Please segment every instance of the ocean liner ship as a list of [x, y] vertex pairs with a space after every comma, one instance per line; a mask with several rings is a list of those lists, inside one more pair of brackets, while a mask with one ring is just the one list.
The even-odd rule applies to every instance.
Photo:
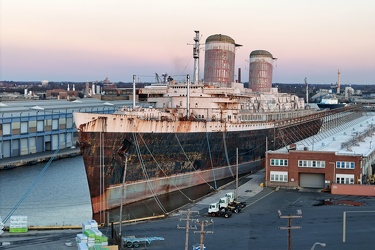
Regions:
[[[317, 133], [321, 126], [324, 115], [321, 111], [305, 106], [304, 100], [292, 94], [280, 93], [272, 85], [273, 55], [266, 50], [255, 50], [250, 53], [249, 87], [244, 87], [240, 80], [234, 81], [234, 71], [235, 51], [238, 46], [230, 36], [219, 34], [210, 36], [206, 39], [205, 50], [204, 81], [199, 81], [199, 34], [197, 30], [193, 52], [194, 62], [193, 82], [188, 75], [183, 82], [179, 83], [170, 78], [164, 85], [160, 84], [139, 89], [137, 94], [147, 100], [146, 107], [136, 106], [134, 99], [132, 106], [124, 107], [111, 114], [74, 113], [74, 118], [79, 134], [80, 149], [83, 156], [91, 198], [93, 213], [97, 221], [102, 222], [98, 215], [104, 212], [151, 198], [157, 201], [161, 214], [168, 214], [168, 203], [176, 202], [167, 195], [178, 191], [191, 201], [188, 190], [202, 186], [208, 186], [211, 191], [216, 189], [220, 180], [234, 180], [236, 173], [242, 175], [261, 168], [266, 149], [274, 149], [289, 145]], [[162, 195], [168, 196], [163, 200], [158, 199]]]

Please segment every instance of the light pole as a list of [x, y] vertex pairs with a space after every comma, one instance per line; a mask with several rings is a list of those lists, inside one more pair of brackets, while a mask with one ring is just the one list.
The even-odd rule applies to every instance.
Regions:
[[315, 242], [313, 246], [312, 245], [311, 250], [314, 250], [316, 245], [321, 245], [319, 246], [325, 247], [326, 245], [326, 243]]

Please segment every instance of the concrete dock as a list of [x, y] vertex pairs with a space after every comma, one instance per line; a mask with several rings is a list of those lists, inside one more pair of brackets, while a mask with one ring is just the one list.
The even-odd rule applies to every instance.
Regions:
[[47, 162], [52, 158], [50, 157], [54, 156], [53, 160], [56, 160], [64, 158], [73, 157], [79, 155], [80, 155], [80, 149], [78, 148], [66, 148], [64, 149], [56, 150], [26, 155], [0, 159], [0, 170], [4, 170], [16, 167], [33, 165], [39, 163], [43, 162]]

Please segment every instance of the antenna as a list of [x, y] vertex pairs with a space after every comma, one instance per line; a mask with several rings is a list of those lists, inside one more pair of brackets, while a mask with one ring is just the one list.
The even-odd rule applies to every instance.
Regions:
[[195, 36], [193, 39], [195, 43], [193, 44], [187, 44], [189, 45], [193, 45], [193, 50], [194, 66], [193, 83], [198, 84], [199, 78], [199, 54], [200, 46], [199, 39], [200, 41], [199, 35], [199, 31], [194, 31], [196, 35]]
[[309, 93], [308, 88], [307, 78], [305, 76], [305, 81], [304, 79], [305, 83], [306, 95], [306, 103], [308, 104], [309, 103], [309, 99], [308, 94]]
[[338, 75], [337, 90], [337, 94], [340, 94], [340, 75], [341, 73], [339, 68], [338, 70]]

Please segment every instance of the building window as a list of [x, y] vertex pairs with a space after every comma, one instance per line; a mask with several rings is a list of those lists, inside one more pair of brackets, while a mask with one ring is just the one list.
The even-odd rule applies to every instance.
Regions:
[[25, 134], [28, 133], [28, 122], [21, 122], [21, 125], [20, 130], [21, 134]]
[[336, 168], [345, 169], [354, 169], [355, 167], [355, 166], [354, 162], [347, 162], [341, 161], [337, 161], [336, 164]]
[[308, 160], [299, 160], [298, 163], [298, 167], [302, 167], [315, 168], [325, 168], [325, 161]]
[[43, 132], [44, 130], [44, 120], [40, 120], [42, 121], [37, 121], [37, 132]]
[[336, 183], [341, 184], [354, 184], [354, 175], [348, 174], [337, 174], [336, 177]]
[[66, 128], [68, 129], [73, 128], [73, 118], [68, 117], [66, 120]]
[[288, 172], [278, 171], [270, 171], [270, 181], [277, 182], [288, 182]]
[[11, 125], [10, 123], [7, 123], [3, 124], [3, 135], [11, 135]]
[[270, 165], [273, 166], [288, 166], [288, 160], [286, 159], [270, 159]]
[[59, 128], [59, 120], [57, 119], [53, 119], [52, 122], [52, 130], [58, 130]]

